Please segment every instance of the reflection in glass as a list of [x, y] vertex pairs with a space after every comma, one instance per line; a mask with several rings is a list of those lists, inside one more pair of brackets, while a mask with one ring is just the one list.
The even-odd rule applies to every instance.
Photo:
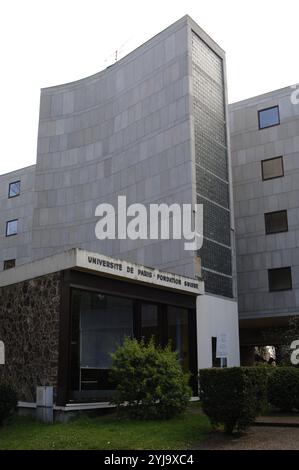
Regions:
[[81, 297], [80, 314], [80, 342], [81, 346], [80, 363], [81, 367], [88, 367], [100, 369], [107, 369], [111, 367], [112, 360], [110, 354], [115, 351], [117, 347], [123, 343], [124, 337], [132, 335], [132, 301], [127, 299], [109, 296], [93, 293], [84, 292]]
[[141, 309], [141, 338], [142, 336], [147, 343], [153, 336], [157, 342], [159, 338], [158, 331], [158, 309], [157, 305], [147, 304], [142, 304]]
[[259, 118], [259, 128], [261, 129], [277, 125], [280, 123], [279, 114], [279, 110], [278, 106], [275, 106], [258, 112]]
[[19, 195], [20, 195], [20, 188], [21, 182], [19, 181], [15, 181], [17, 182], [10, 183], [9, 186], [9, 198], [15, 197]]
[[172, 307], [168, 306], [168, 337], [171, 342], [173, 349], [177, 351], [179, 355], [180, 362], [184, 370], [187, 371], [189, 370], [189, 353], [188, 330], [188, 311], [185, 309], [176, 307]]
[[14, 220], [8, 221], [6, 225], [6, 236], [16, 235], [18, 232], [18, 220], [16, 219]]

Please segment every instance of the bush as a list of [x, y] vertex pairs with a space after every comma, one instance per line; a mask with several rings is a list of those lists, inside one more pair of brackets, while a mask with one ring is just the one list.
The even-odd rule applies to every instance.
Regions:
[[112, 354], [113, 363], [110, 378], [116, 385], [116, 390], [112, 402], [123, 409], [130, 417], [138, 419], [168, 419], [182, 412], [186, 409], [188, 403], [191, 396], [191, 390], [188, 384], [189, 377], [188, 374], [184, 374], [178, 361], [177, 354], [171, 350], [170, 345], [163, 349], [155, 346], [153, 339], [147, 345], [143, 341], [139, 342], [135, 339], [126, 338], [123, 345]]
[[257, 367], [241, 367], [249, 382], [249, 389], [253, 394], [253, 398], [255, 402], [255, 407], [256, 411], [255, 413], [255, 417], [264, 413], [266, 409], [268, 404], [267, 391], [267, 386], [269, 378], [273, 374], [274, 367], [268, 365]]
[[0, 425], [2, 424], [5, 419], [9, 417], [12, 412], [16, 409], [17, 403], [17, 396], [14, 390], [9, 386], [5, 384], [0, 384]]
[[299, 370], [294, 367], [277, 367], [269, 379], [268, 384], [268, 397], [269, 403], [273, 406], [278, 408], [282, 411], [291, 411], [295, 408], [299, 411]]
[[267, 375], [264, 368], [246, 367], [233, 367], [235, 368], [211, 369], [205, 369], [200, 371], [200, 397], [202, 404], [203, 410], [210, 419], [212, 424], [216, 426], [222, 423], [226, 432], [230, 434], [236, 429], [238, 431], [244, 430], [254, 421], [256, 416], [262, 412], [267, 401], [266, 395], [267, 391]]

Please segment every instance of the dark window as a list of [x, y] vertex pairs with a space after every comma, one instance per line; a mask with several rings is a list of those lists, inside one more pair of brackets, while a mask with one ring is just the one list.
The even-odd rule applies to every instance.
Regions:
[[217, 342], [217, 337], [212, 337], [212, 367], [219, 367], [221, 366], [221, 362], [219, 357], [218, 359], [216, 356]]
[[269, 287], [269, 291], [279, 291], [292, 289], [292, 279], [291, 268], [289, 267], [284, 267], [286, 268], [269, 269], [268, 271]]
[[9, 259], [11, 260], [4, 260], [3, 269], [6, 270], [10, 269], [15, 267], [15, 261], [17, 260], [13, 259]]
[[263, 180], [273, 179], [276, 178], [284, 176], [283, 159], [282, 155], [281, 157], [277, 157], [269, 159], [264, 160], [261, 162], [262, 166], [262, 176]]
[[265, 224], [266, 234], [270, 234], [288, 231], [288, 225], [287, 212], [287, 210], [280, 211], [268, 213], [265, 214]]
[[13, 219], [15, 220], [8, 221], [6, 224], [6, 236], [9, 236], [16, 235], [18, 231], [18, 219]]
[[9, 198], [12, 198], [20, 195], [20, 189], [21, 183], [20, 181], [16, 181], [9, 184], [9, 195], [8, 193]]
[[262, 129], [274, 126], [280, 124], [279, 108], [278, 106], [274, 106], [269, 108], [258, 111], [259, 127], [259, 129]]

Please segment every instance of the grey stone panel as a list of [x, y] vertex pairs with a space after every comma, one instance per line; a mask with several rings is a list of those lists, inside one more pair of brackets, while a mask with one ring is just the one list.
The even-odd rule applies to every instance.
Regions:
[[150, 241], [96, 240], [94, 230], [97, 219], [94, 215], [97, 204], [104, 203], [116, 204], [118, 195], [127, 195], [127, 203], [191, 202], [193, 198], [191, 148], [191, 129], [189, 109], [189, 52], [188, 33], [190, 26], [188, 16], [184, 18], [106, 70], [92, 77], [69, 84], [42, 90], [36, 177], [36, 189], [37, 205], [34, 216], [33, 235], [33, 259], [60, 251], [62, 246], [66, 248], [77, 246], [123, 257], [131, 256], [133, 260], [146, 264], [163, 267], [175, 262], [180, 272], [180, 265], [191, 267], [190, 275], [194, 274], [191, 254], [182, 249], [176, 241], [163, 244]]

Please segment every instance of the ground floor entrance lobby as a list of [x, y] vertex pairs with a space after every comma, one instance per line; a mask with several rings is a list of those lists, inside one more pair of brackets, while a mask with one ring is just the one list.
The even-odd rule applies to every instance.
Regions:
[[35, 403], [36, 385], [50, 385], [54, 387], [54, 403], [59, 407], [109, 401], [114, 385], [108, 378], [112, 360], [111, 355], [126, 336], [148, 341], [152, 336], [157, 343], [163, 346], [171, 342], [172, 348], [177, 351], [179, 360], [184, 370], [191, 372], [191, 384], [196, 395], [198, 365], [196, 303], [197, 297], [203, 294], [203, 282], [196, 280], [96, 254], [76, 249], [3, 272], [0, 279], [0, 338], [5, 344], [5, 363], [0, 369], [0, 376], [12, 384], [18, 391], [20, 403]]

